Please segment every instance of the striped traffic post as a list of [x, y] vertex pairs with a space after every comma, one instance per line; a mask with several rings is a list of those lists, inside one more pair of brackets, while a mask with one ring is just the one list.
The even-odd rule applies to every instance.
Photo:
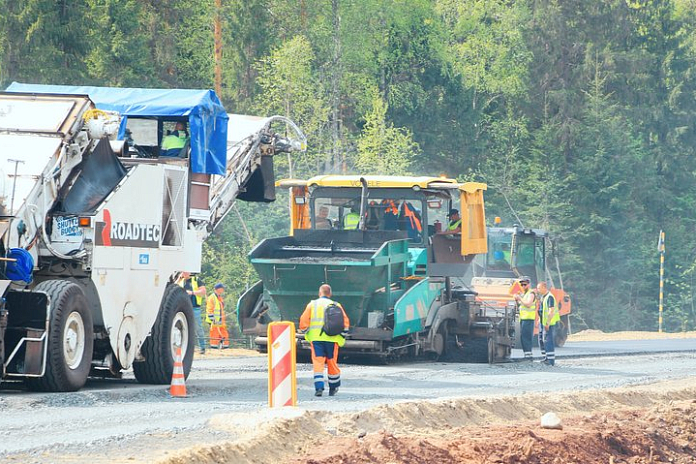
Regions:
[[660, 233], [658, 243], [658, 251], [660, 254], [659, 285], [659, 304], [658, 313], [659, 311], [658, 320], [658, 332], [661, 333], [663, 332], [663, 309], [664, 287], [664, 272], [665, 250], [665, 232], [660, 229]]
[[280, 321], [270, 323], [268, 327], [268, 357], [269, 375], [268, 379], [269, 407], [296, 406], [297, 401], [296, 386], [296, 352], [295, 327], [293, 322]]

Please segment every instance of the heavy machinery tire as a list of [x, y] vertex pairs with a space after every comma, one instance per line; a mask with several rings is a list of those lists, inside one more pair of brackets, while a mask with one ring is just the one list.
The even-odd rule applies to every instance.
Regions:
[[174, 366], [177, 346], [181, 343], [183, 365], [185, 378], [189, 375], [192, 366], [195, 342], [195, 321], [191, 301], [189, 297], [181, 287], [171, 284], [165, 290], [158, 315], [150, 334], [141, 347], [141, 354], [145, 357], [144, 361], [133, 363], [134, 374], [138, 382], [152, 384], [166, 384], [170, 383]]
[[44, 292], [48, 295], [50, 307], [49, 322], [49, 328], [47, 340], [46, 368], [44, 376], [40, 378], [27, 378], [25, 382], [29, 389], [37, 391], [65, 392], [79, 390], [85, 383], [91, 367], [94, 340], [92, 316], [87, 299], [79, 285], [65, 280], [50, 280], [39, 283], [34, 289], [35, 292]]
[[561, 319], [556, 325], [554, 339], [554, 345], [557, 347], [563, 347], [568, 337], [568, 317], [569, 316], [565, 315], [561, 317]]

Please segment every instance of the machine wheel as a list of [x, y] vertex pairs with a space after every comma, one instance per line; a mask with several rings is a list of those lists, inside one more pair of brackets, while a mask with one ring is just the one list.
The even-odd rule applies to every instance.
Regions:
[[568, 337], [568, 317], [569, 316], [565, 315], [561, 317], [561, 320], [556, 325], [554, 339], [554, 345], [557, 347], [563, 347]]
[[65, 280], [50, 280], [39, 283], [34, 290], [45, 292], [49, 297], [50, 310], [47, 343], [46, 374], [40, 378], [26, 378], [26, 384], [29, 389], [37, 391], [67, 392], [79, 390], [85, 383], [89, 373], [91, 365], [94, 339], [92, 317], [86, 297], [79, 285]]
[[184, 372], [185, 378], [189, 375], [192, 365], [195, 342], [195, 323], [193, 311], [190, 299], [183, 289], [176, 285], [169, 285], [165, 290], [158, 316], [149, 336], [141, 346], [141, 354], [145, 357], [145, 361], [133, 363], [133, 368], [136, 379], [141, 383], [158, 384], [166, 384], [170, 383], [174, 366], [177, 346], [181, 345]]

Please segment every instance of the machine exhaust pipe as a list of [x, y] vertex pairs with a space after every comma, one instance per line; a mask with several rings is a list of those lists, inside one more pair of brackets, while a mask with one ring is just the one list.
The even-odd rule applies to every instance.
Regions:
[[358, 230], [365, 230], [366, 222], [365, 218], [366, 214], [366, 210], [368, 193], [368, 185], [366, 179], [363, 177], [359, 178], [362, 187], [361, 192], [360, 215], [360, 220], [358, 226]]

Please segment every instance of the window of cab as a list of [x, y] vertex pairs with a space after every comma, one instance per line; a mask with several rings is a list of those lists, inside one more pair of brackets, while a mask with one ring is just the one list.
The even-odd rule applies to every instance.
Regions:
[[[447, 224], [446, 216], [450, 206], [449, 196], [441, 193], [433, 194], [406, 189], [370, 189], [365, 208], [365, 229], [377, 231], [403, 231], [413, 244], [425, 244], [427, 238], [436, 233], [436, 222]], [[313, 190], [311, 197], [311, 228], [319, 230], [349, 230], [358, 228], [360, 217], [361, 189], [321, 187]]]

